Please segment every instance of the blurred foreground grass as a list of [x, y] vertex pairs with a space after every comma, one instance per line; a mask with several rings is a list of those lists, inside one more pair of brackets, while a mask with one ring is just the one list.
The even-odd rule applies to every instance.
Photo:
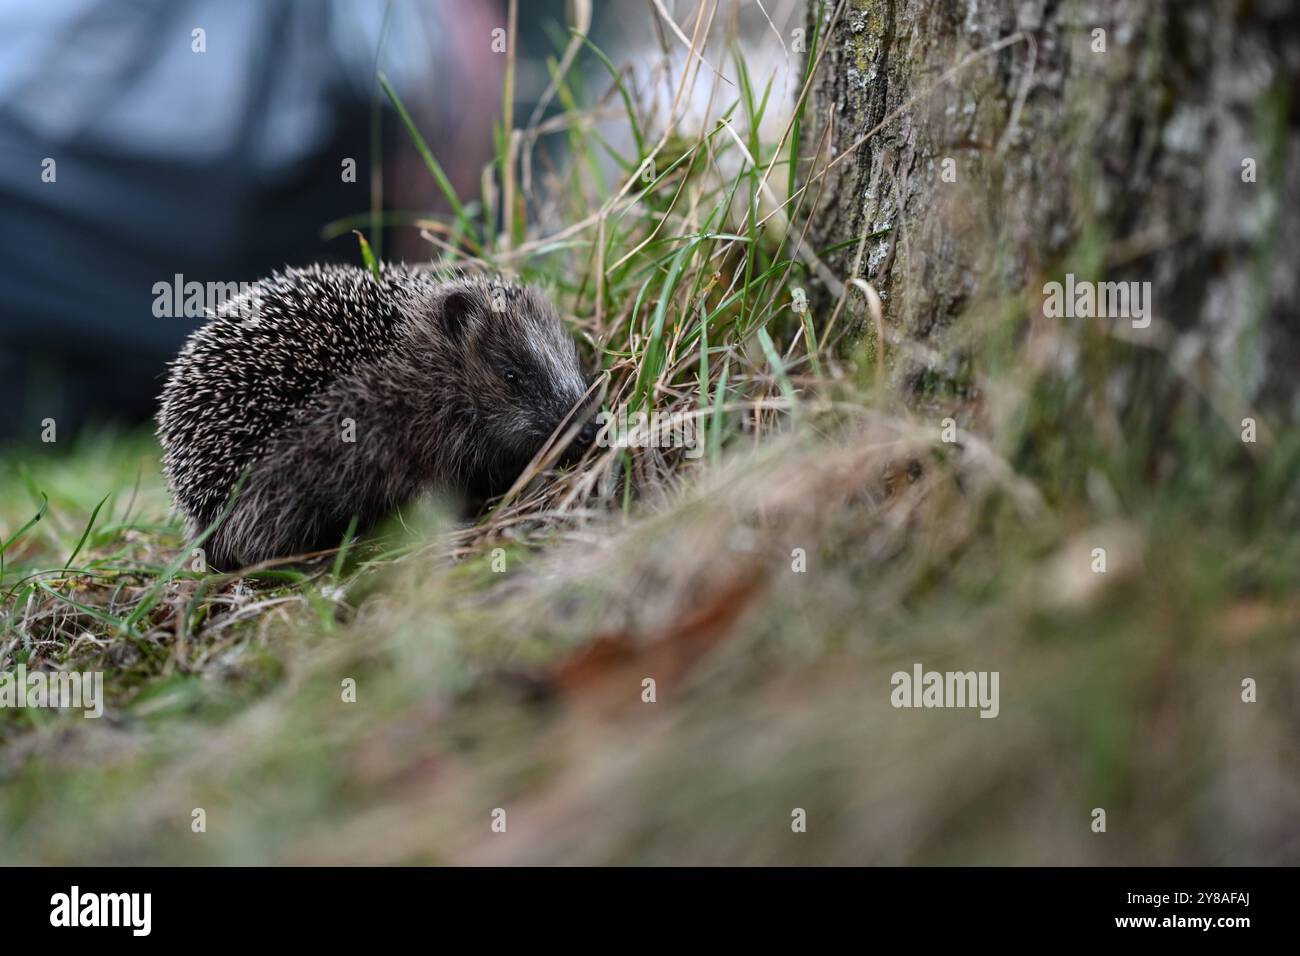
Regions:
[[[793, 434], [731, 460], [636, 520], [596, 519], [541, 550], [510, 546], [505, 574], [492, 573], [490, 550], [455, 563], [431, 552], [347, 570], [337, 584], [327, 566], [290, 585], [216, 586], [208, 626], [177, 637], [174, 620], [198, 582], [178, 582], [142, 642], [123, 641], [82, 615], [84, 641], [45, 643], [53, 625], [5, 606], [3, 658], [107, 671], [110, 707], [99, 721], [45, 710], [0, 711], [0, 856], [5, 862], [362, 863], [434, 862], [1245, 863], [1296, 861], [1299, 667], [1295, 536], [1214, 518], [1225, 499], [1179, 486], [1099, 523], [1077, 507], [1027, 515], [980, 465], [946, 460], [921, 430], [867, 412], [830, 438]], [[86, 544], [111, 596], [145, 586], [173, 532], [156, 530], [166, 508], [148, 439], [90, 443], [67, 457], [31, 457], [2, 475], [4, 529], [33, 512], [32, 488], [49, 489], [50, 509], [9, 565], [57, 564], [73, 550], [105, 486], [117, 489]], [[928, 669], [1000, 671], [1000, 715], [890, 707], [890, 674], [919, 662]], [[926, 464], [905, 481], [889, 473], [901, 457]], [[1107, 547], [1108, 572], [1091, 572], [1091, 548]], [[1242, 703], [1241, 680], [1257, 680], [1259, 703]], [[1093, 807], [1107, 810], [1107, 833], [1090, 832]], [[437, 517], [402, 532], [435, 539]], [[791, 832], [793, 809], [807, 811], [807, 833]], [[191, 832], [193, 809], [206, 811], [207, 832]], [[642, 702], [643, 678], [656, 680], [656, 703]], [[792, 570], [794, 548], [807, 551], [807, 572]], [[506, 834], [491, 831], [495, 809], [506, 810]], [[356, 681], [356, 702], [343, 702], [344, 679]]]

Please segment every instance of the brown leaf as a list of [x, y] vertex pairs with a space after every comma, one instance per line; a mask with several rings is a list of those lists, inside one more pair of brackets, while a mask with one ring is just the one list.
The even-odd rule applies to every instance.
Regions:
[[559, 693], [572, 702], [594, 703], [602, 709], [622, 709], [640, 703], [641, 681], [647, 677], [654, 678], [658, 687], [677, 685], [693, 666], [733, 631], [734, 625], [759, 592], [763, 582], [758, 569], [747, 569], [721, 587], [710, 589], [705, 595], [705, 603], [698, 604], [655, 635], [640, 636], [624, 631], [599, 635], [554, 668], [548, 681]]

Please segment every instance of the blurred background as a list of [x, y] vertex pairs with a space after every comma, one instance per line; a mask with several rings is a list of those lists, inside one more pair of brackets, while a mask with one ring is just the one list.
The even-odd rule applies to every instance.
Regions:
[[[155, 283], [255, 281], [275, 269], [319, 260], [360, 262], [350, 224], [326, 232], [327, 225], [372, 209], [440, 212], [444, 202], [374, 78], [377, 68], [388, 76], [461, 195], [476, 195], [483, 165], [493, 154], [493, 123], [500, 118], [505, 57], [490, 52], [492, 31], [507, 22], [502, 0], [45, 0], [0, 0], [0, 408], [0, 440], [39, 441], [41, 420], [54, 418], [63, 439], [92, 421], [145, 422], [153, 415], [163, 368], [201, 317], [154, 317]], [[548, 81], [543, 57], [566, 38], [564, 0], [533, 0], [520, 6], [517, 109], [531, 109]], [[357, 222], [384, 258], [428, 259], [434, 250], [410, 228], [376, 236], [367, 217]], [[595, 11], [600, 30], [618, 32], [614, 5]], [[355, 175], [344, 175], [346, 160], [355, 161]]]

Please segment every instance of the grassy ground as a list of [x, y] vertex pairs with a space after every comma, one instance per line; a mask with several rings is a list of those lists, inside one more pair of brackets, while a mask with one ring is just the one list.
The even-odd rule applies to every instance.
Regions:
[[[597, 449], [571, 471], [535, 475], [479, 522], [458, 526], [436, 502], [412, 506], [378, 534], [322, 558], [222, 576], [192, 569], [148, 433], [102, 433], [45, 449], [12, 449], [0, 467], [0, 665], [103, 671], [109, 704], [99, 721], [47, 710], [0, 710], [0, 859], [5, 862], [548, 863], [1253, 863], [1300, 859], [1300, 674], [1299, 441], [1273, 432], [1256, 452], [1192, 398], [1152, 411], [1112, 408], [1103, 376], [1063, 376], [1052, 355], [1082, 354], [1082, 368], [1136, 361], [1103, 331], [1045, 324], [1024, 302], [993, 302], [930, 349], [966, 355], [969, 383], [902, 397], [892, 383], [907, 344], [840, 335], [866, 307], [851, 291], [801, 312], [793, 308], [819, 260], [798, 241], [810, 197], [792, 190], [787, 157], [800, 120], [749, 78], [737, 57], [715, 108], [731, 120], [694, 135], [641, 108], [619, 72], [589, 91], [573, 71], [558, 85], [549, 141], [502, 135], [503, 162], [485, 195], [421, 223], [434, 245], [545, 282], [603, 374], [605, 403], [699, 422], [703, 455], [667, 448]], [[1000, 672], [1000, 712], [894, 709], [890, 676], [919, 662], [927, 669]], [[626, 148], [604, 142], [611, 114], [627, 125]], [[782, 113], [775, 141], [759, 136], [768, 110]], [[949, 414], [963, 422], [956, 441], [943, 440]], [[1244, 678], [1258, 681], [1257, 702], [1242, 701]]]

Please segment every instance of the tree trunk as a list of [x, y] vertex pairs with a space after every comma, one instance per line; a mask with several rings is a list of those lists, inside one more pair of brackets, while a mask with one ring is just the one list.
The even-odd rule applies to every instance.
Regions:
[[[848, 242], [822, 259], [837, 277], [866, 277], [883, 298], [885, 327], [899, 337], [940, 344], [958, 317], [1019, 302], [1029, 322], [1090, 322], [1044, 317], [1045, 284], [1072, 273], [1077, 280], [1150, 282], [1152, 324], [1110, 320], [1112, 333], [1175, 356], [1182, 371], [1211, 369], [1239, 406], [1267, 404], [1294, 421], [1300, 410], [1300, 318], [1297, 314], [1300, 182], [1300, 28], [1293, 0], [1079, 0], [809, 0], [808, 37], [820, 28], [819, 52], [800, 148], [809, 203], [820, 193], [810, 232], [815, 250]], [[923, 375], [953, 375], [953, 367], [932, 369], [891, 352], [891, 371], [914, 388]], [[862, 298], [850, 291], [849, 314], [872, 336]]]

